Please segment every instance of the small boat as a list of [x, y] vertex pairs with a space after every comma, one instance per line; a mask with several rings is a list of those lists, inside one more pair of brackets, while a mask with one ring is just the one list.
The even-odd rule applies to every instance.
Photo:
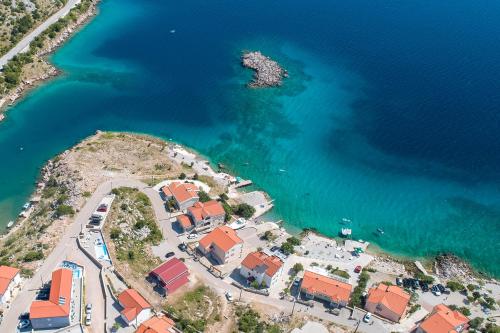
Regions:
[[342, 228], [341, 231], [342, 236], [346, 237], [351, 235], [352, 234], [352, 230], [348, 228]]
[[381, 234], [383, 235], [384, 234], [384, 230], [380, 228], [377, 228], [377, 231]]
[[26, 210], [30, 208], [31, 204], [28, 202], [23, 205], [23, 209]]
[[19, 148], [21, 152], [22, 151], [24, 150], [24, 147], [21, 147]]
[[342, 222], [348, 223], [352, 222], [350, 219], [346, 218], [342, 218]]
[[7, 223], [7, 228], [11, 228], [14, 224], [14, 221], [9, 221], [8, 225]]
[[286, 170], [284, 169], [279, 169], [279, 172], [286, 172]]
[[177, 30], [173, 29], [171, 30], [170, 31], [171, 35], [172, 34], [176, 32], [176, 31]]

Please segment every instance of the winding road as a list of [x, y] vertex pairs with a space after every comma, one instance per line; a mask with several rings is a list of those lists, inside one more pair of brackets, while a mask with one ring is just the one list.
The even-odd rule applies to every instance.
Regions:
[[51, 25], [56, 22], [62, 17], [68, 14], [71, 9], [82, 1], [80, 0], [68, 0], [64, 7], [51, 16], [44, 22], [37, 27], [27, 35], [17, 44], [4, 55], [0, 59], [0, 69], [7, 64], [7, 62], [13, 58], [13, 57], [27, 49], [32, 41], [44, 31]]

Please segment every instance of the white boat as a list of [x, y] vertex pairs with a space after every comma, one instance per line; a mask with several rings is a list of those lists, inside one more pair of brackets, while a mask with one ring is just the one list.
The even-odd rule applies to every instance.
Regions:
[[342, 228], [341, 230], [341, 234], [344, 236], [350, 236], [352, 234], [352, 230], [348, 228]]
[[31, 204], [28, 202], [23, 205], [23, 209], [26, 210], [30, 208]]
[[230, 228], [234, 230], [238, 230], [241, 229], [246, 226], [247, 222], [246, 219], [242, 218], [238, 218], [237, 220], [229, 225]]
[[172, 34], [176, 32], [176, 31], [177, 30], [173, 29], [171, 30], [170, 31], [171, 35]]
[[14, 221], [9, 221], [8, 225], [7, 223], [7, 228], [11, 228], [14, 224]]

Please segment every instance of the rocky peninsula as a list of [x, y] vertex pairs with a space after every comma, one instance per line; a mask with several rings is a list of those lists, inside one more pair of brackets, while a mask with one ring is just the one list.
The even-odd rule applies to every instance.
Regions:
[[243, 67], [251, 69], [255, 71], [254, 79], [247, 85], [250, 87], [255, 88], [272, 87], [281, 86], [283, 78], [288, 77], [288, 72], [282, 68], [277, 62], [264, 55], [259, 51], [252, 52], [247, 52], [242, 54], [242, 63]]

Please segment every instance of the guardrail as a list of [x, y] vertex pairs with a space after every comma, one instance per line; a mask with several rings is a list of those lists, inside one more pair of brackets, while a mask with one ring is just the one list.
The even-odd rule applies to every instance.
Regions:
[[235, 281], [232, 281], [231, 284], [238, 288], [243, 290], [249, 292], [262, 295], [265, 296], [269, 296], [269, 292], [266, 290], [260, 290], [243, 286], [239, 283]]

